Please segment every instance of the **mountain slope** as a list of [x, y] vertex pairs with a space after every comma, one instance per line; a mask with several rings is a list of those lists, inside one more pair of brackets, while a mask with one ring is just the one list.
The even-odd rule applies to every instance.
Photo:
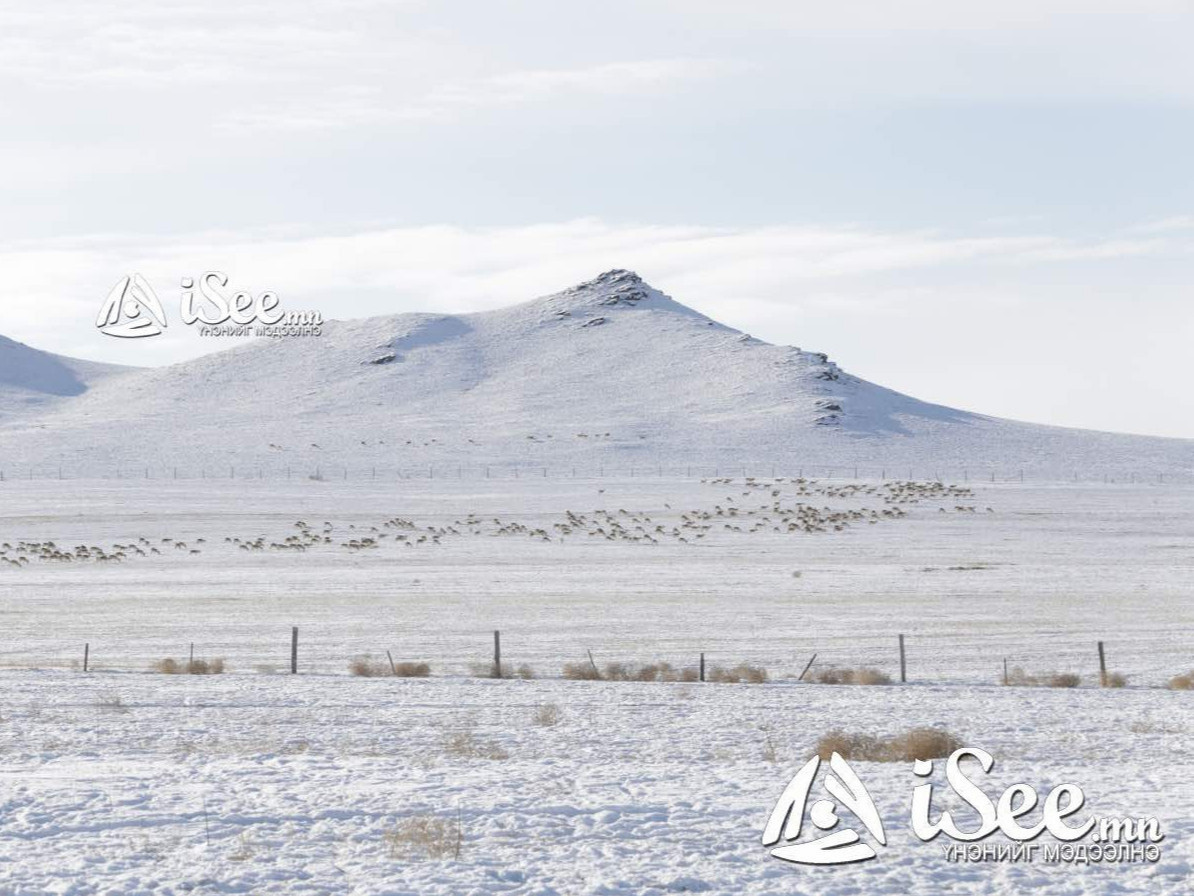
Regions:
[[63, 400], [84, 394], [93, 385], [111, 376], [129, 372], [134, 369], [98, 363], [56, 355], [32, 348], [22, 343], [0, 336], [0, 421], [46, 408]]
[[79, 475], [145, 467], [197, 475], [199, 470], [278, 470], [405, 469], [492, 464], [568, 465], [581, 467], [774, 465], [787, 469], [856, 465], [929, 474], [934, 470], [1028, 470], [1056, 475], [1120, 470], [1194, 472], [1194, 442], [1087, 432], [1011, 422], [928, 404], [841, 372], [825, 355], [761, 342], [687, 308], [652, 288], [631, 272], [613, 271], [564, 292], [497, 311], [460, 315], [406, 314], [326, 324], [322, 337], [261, 340], [171, 367], [134, 372], [0, 425], [0, 455], [9, 466], [58, 465]]

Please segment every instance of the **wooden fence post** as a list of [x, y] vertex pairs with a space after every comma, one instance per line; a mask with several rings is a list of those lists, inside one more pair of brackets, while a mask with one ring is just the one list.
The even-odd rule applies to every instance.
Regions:
[[805, 676], [811, 668], [815, 661], [818, 654], [814, 653], [802, 671], [798, 679], [798, 682], [803, 680]]
[[298, 637], [298, 626], [292, 626], [291, 649], [291, 674], [297, 674]]
[[502, 678], [501, 658], [500, 630], [494, 630], [494, 652], [493, 677], [498, 678]]
[[900, 633], [899, 638], [900, 668], [900, 679], [901, 683], [906, 683], [906, 665], [905, 642], [905, 635]]
[[85, 647], [83, 665], [83, 670], [85, 673], [89, 671], [89, 643], [85, 643]]
[[1107, 687], [1107, 672], [1104, 647], [1104, 642], [1100, 640], [1097, 643], [1099, 660], [1100, 674], [1100, 687]]
[[1009, 685], [1008, 668], [1006, 656], [1003, 660], [1003, 685], [1005, 686]]
[[705, 652], [700, 652], [699, 675], [700, 682], [705, 682], [706, 678], [706, 673]]

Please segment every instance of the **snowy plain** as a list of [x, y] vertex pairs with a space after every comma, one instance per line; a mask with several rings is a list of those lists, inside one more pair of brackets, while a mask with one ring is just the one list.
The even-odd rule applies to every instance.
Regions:
[[[1194, 846], [1194, 791], [1187, 745], [1194, 718], [1189, 694], [1164, 688], [1171, 676], [1194, 670], [1194, 489], [1174, 484], [956, 483], [956, 489], [868, 480], [634, 479], [323, 481], [5, 481], [0, 526], [7, 562], [0, 563], [0, 891], [13, 894], [190, 893], [992, 893], [1189, 893]], [[1166, 834], [1160, 863], [1088, 867], [949, 863], [938, 845], [914, 841], [905, 822], [913, 779], [906, 764], [859, 763], [889, 830], [889, 846], [873, 863], [815, 871], [771, 860], [758, 837], [778, 793], [830, 729], [891, 734], [919, 725], [940, 726], [997, 757], [991, 784], [1079, 782], [1097, 814], [1159, 817]], [[773, 679], [764, 685], [563, 681], [560, 669], [591, 651], [600, 662], [756, 663]], [[805, 662], [898, 671], [897, 634], [908, 638], [908, 685], [849, 687], [796, 682]], [[419, 860], [395, 851], [386, 835], [422, 815], [459, 827], [459, 855]], [[349, 660], [390, 650], [396, 661], [429, 661], [429, 679], [350, 678]], [[162, 676], [147, 671], [154, 659], [186, 656], [192, 642], [198, 657], [227, 659], [224, 676]], [[1003, 659], [1032, 673], [1072, 672], [1083, 677], [1077, 689], [1001, 687]], [[493, 629], [501, 629], [504, 662], [533, 666], [536, 680], [488, 680], [470, 673], [490, 660]], [[1097, 640], [1127, 688], [1097, 688]], [[300, 627], [300, 675], [287, 676], [291, 625]], [[559, 709], [556, 725], [533, 723], [545, 703]], [[80, 671], [83, 643], [89, 643], [92, 673]], [[88, 545], [85, 559], [52, 558]], [[299, 536], [307, 547], [269, 549]]]

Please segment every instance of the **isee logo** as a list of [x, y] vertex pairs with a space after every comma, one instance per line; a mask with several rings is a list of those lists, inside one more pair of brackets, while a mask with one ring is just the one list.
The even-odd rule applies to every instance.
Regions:
[[108, 294], [97, 317], [96, 325], [104, 335], [125, 338], [148, 337], [161, 334], [167, 326], [165, 314], [159, 301], [148, 282], [138, 272], [121, 279]]
[[[279, 297], [272, 291], [267, 290], [255, 296], [249, 292], [228, 290], [229, 277], [220, 271], [208, 271], [197, 281], [191, 277], [181, 277], [180, 316], [184, 324], [198, 327], [202, 336], [298, 336], [319, 335], [323, 320], [319, 311], [287, 311], [282, 309]], [[161, 305], [146, 279], [137, 273], [125, 277], [112, 289], [100, 310], [96, 325], [103, 334], [120, 337], [145, 337], [159, 335], [168, 325]]]
[[[1159, 861], [1162, 832], [1157, 818], [1092, 817], [1070, 821], [1084, 806], [1086, 797], [1078, 784], [1060, 783], [1041, 801], [1034, 787], [1019, 782], [1008, 787], [994, 800], [965, 772], [963, 760], [975, 761], [982, 774], [989, 774], [995, 764], [992, 755], [980, 749], [960, 748], [946, 760], [945, 778], [954, 795], [978, 817], [964, 827], [949, 810], [943, 810], [935, 821], [931, 818], [935, 784], [929, 782], [916, 785], [912, 792], [910, 826], [915, 837], [927, 843], [943, 835], [954, 843], [944, 848], [949, 861], [1035, 861], [1039, 855], [1033, 842], [1047, 833], [1054, 843], [1039, 850], [1044, 861], [1060, 862]], [[823, 786], [830, 798], [816, 801], [808, 814], [814, 827], [827, 834], [799, 843], [809, 798], [822, 762], [816, 756], [804, 765], [787, 786], [768, 819], [761, 840], [775, 858], [806, 865], [838, 865], [874, 859], [878, 851], [851, 828], [833, 831], [840, 824], [839, 809], [850, 811], [879, 846], [887, 846], [883, 824], [871, 796], [848, 763], [834, 751]], [[926, 780], [934, 773], [934, 762], [916, 759], [911, 774]], [[999, 832], [1011, 845], [961, 847], [957, 843], [974, 844]]]
[[[821, 763], [820, 757], [813, 757], [795, 776], [785, 789], [768, 819], [762, 838], [763, 846], [774, 846], [784, 840], [787, 845], [773, 847], [770, 855], [793, 863], [823, 865], [854, 863], [874, 858], [877, 854], [874, 848], [860, 841], [859, 833], [851, 829], [843, 829], [803, 843], [794, 843], [800, 836], [809, 796]], [[881, 818], [870, 795], [850, 766], [838, 753], [833, 752], [829, 764], [831, 772], [823, 783], [828, 794], [856, 816], [881, 847], [887, 844]], [[810, 816], [813, 826], [822, 831], [831, 831], [839, 824], [838, 807], [832, 800], [822, 799], [813, 804]]]

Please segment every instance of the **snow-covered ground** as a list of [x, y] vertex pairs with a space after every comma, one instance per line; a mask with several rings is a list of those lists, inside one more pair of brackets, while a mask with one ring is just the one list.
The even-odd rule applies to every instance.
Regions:
[[[839, 687], [791, 684], [707, 685], [230, 675], [207, 678], [53, 672], [5, 672], [3, 762], [0, 768], [0, 890], [13, 896], [116, 893], [509, 894], [860, 894], [1187, 893], [1194, 854], [1194, 766], [1187, 748], [1194, 720], [1190, 695], [1162, 690], [1066, 691], [975, 686]], [[1013, 782], [1029, 782], [1042, 794], [1063, 781], [1082, 785], [1092, 814], [1159, 817], [1166, 836], [1160, 863], [1081, 867], [1040, 864], [958, 864], [947, 861], [939, 844], [915, 841], [907, 825], [907, 802], [915, 780], [907, 764], [855, 763], [885, 821], [889, 846], [865, 865], [813, 870], [771, 860], [758, 840], [767, 814], [820, 735], [833, 728], [889, 732], [920, 724], [943, 726], [998, 758], [986, 788], [992, 795]], [[445, 820], [446, 856], [422, 859], [386, 838], [420, 815]], [[535, 725], [535, 712], [549, 702], [560, 708], [556, 725]]]
[[[506, 657], [550, 676], [591, 649], [599, 660], [694, 662], [703, 650], [713, 662], [757, 661], [777, 676], [798, 671], [815, 651], [819, 663], [870, 664], [896, 671], [898, 633], [907, 636], [909, 674], [914, 680], [989, 683], [1001, 673], [1003, 659], [1036, 671], [1097, 672], [1096, 641], [1105, 640], [1109, 666], [1139, 684], [1161, 684], [1194, 663], [1188, 633], [1194, 626], [1194, 487], [970, 484], [970, 497], [925, 496], [917, 503], [886, 503], [893, 483], [819, 480], [802, 488], [793, 483], [640, 479], [340, 482], [6, 482], [0, 526], [0, 584], [4, 592], [0, 665], [70, 668], [90, 642], [93, 667], [129, 671], [195, 646], [199, 655], [225, 657], [234, 671], [289, 664], [290, 627], [299, 626], [302, 671], [343, 672], [354, 654], [392, 651], [395, 658], [430, 661], [436, 674], [461, 674], [490, 655], [493, 629], [501, 629]], [[21, 540], [124, 551], [124, 561], [32, 559], [14, 567]], [[787, 531], [796, 505], [881, 515], [845, 520], [841, 531]], [[304, 551], [270, 548], [301, 532], [300, 520], [321, 540]], [[568, 511], [586, 520], [564, 533]], [[378, 548], [344, 547], [372, 536]], [[629, 534], [617, 537], [611, 518]]]
[[[1194, 489], [1174, 485], [960, 484], [956, 489], [888, 481], [517, 480], [293, 481], [5, 481], [0, 521], [0, 681], [0, 893], [50, 893], [731, 893], [1185, 893], [1194, 852], [1194, 789], [1187, 747], [1194, 715], [1188, 694], [1163, 688], [1172, 675], [1193, 670]], [[758, 835], [779, 792], [829, 729], [891, 734], [917, 725], [939, 725], [997, 758], [990, 785], [1080, 783], [1093, 814], [1159, 817], [1166, 835], [1159, 864], [1090, 867], [948, 862], [938, 844], [914, 841], [905, 822], [913, 778], [907, 764], [857, 764], [888, 827], [889, 848], [860, 866], [812, 871], [769, 859]], [[751, 662], [767, 667], [773, 681], [760, 685], [561, 681], [561, 665], [588, 659], [604, 662]], [[794, 681], [814, 652], [815, 667], [871, 665], [898, 674], [897, 634], [908, 636], [908, 686], [838, 687]], [[452, 842], [447, 857], [419, 860], [388, 836], [422, 815], [441, 819]], [[429, 680], [359, 679], [346, 674], [354, 655], [430, 662]], [[214, 678], [148, 673], [153, 660], [185, 656], [193, 641], [197, 656], [226, 658], [230, 672]], [[1077, 690], [1000, 687], [1003, 659], [1032, 673], [1073, 671], [1084, 678]], [[493, 629], [501, 629], [504, 661], [534, 667], [534, 681], [473, 679], [469, 668], [490, 661]], [[1097, 689], [1097, 640], [1105, 640], [1110, 670], [1128, 675], [1127, 689]], [[290, 626], [300, 627], [300, 676], [288, 676]], [[557, 725], [533, 723], [545, 703], [559, 707]], [[76, 670], [88, 642], [93, 673]]]

